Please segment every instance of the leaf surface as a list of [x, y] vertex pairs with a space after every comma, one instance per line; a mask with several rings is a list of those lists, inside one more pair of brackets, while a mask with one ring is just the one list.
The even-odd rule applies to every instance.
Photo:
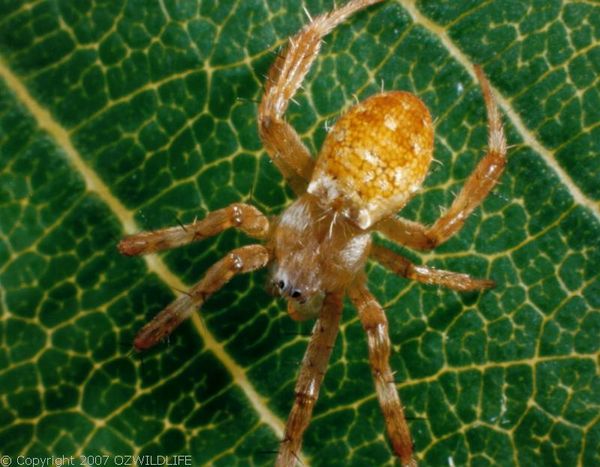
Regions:
[[[0, 456], [190, 455], [195, 465], [271, 465], [293, 397], [294, 382], [312, 323], [295, 324], [284, 314], [285, 306], [264, 292], [265, 271], [234, 279], [164, 345], [140, 359], [128, 351], [137, 330], [230, 249], [250, 241], [234, 231], [179, 250], [144, 259], [122, 258], [114, 247], [122, 234], [190, 221], [234, 201], [249, 201], [271, 216], [280, 213], [293, 197], [261, 148], [256, 129], [256, 106], [264, 77], [278, 49], [306, 20], [299, 1], [118, 1], [29, 1], [0, 3], [0, 409]], [[472, 65], [483, 65], [502, 106], [510, 146], [509, 162], [501, 183], [455, 238], [432, 253], [403, 252], [416, 262], [495, 279], [498, 287], [485, 293], [460, 294], [399, 279], [376, 264], [368, 265], [369, 286], [387, 310], [393, 347], [392, 365], [422, 465], [599, 465], [600, 225], [600, 7], [592, 1], [388, 2], [356, 15], [332, 34], [288, 117], [314, 154], [341, 110], [383, 88], [411, 90], [426, 102], [436, 120], [436, 160], [421, 192], [401, 215], [430, 224], [450, 202], [485, 150], [485, 113]], [[365, 337], [353, 309], [347, 305], [342, 328], [302, 452], [304, 465], [393, 465], [370, 375]], [[307, 1], [312, 14], [332, 8], [329, 1]]]

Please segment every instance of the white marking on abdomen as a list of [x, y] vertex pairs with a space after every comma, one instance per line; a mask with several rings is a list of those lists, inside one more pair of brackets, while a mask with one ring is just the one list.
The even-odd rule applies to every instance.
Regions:
[[388, 115], [387, 115], [384, 120], [384, 124], [386, 127], [392, 131], [394, 131], [396, 130], [398, 125], [397, 124], [396, 120], [392, 117]]

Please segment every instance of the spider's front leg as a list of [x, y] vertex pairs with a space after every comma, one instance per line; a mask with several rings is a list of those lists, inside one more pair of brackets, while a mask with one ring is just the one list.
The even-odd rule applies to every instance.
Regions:
[[360, 320], [367, 335], [370, 362], [378, 398], [383, 414], [389, 438], [394, 452], [400, 459], [403, 466], [416, 466], [416, 462], [413, 457], [413, 444], [403, 410], [395, 384], [393, 374], [389, 366], [390, 348], [390, 343], [388, 331], [388, 323], [383, 309], [366, 287], [364, 277], [360, 277], [348, 290], [349, 297], [357, 308]]
[[411, 248], [424, 249], [430, 249], [444, 242], [461, 229], [465, 221], [475, 208], [481, 204], [497, 183], [506, 165], [506, 155], [507, 147], [500, 115], [492, 94], [489, 83], [482, 69], [476, 65], [475, 72], [481, 86], [486, 108], [488, 121], [488, 148], [486, 154], [471, 174], [460, 192], [448, 210], [429, 228], [421, 224], [403, 219], [395, 218], [384, 219], [374, 226], [374, 230], [381, 232], [389, 238]]
[[319, 52], [322, 38], [353, 13], [383, 0], [352, 0], [341, 7], [315, 18], [298, 33], [290, 39], [288, 45], [278, 57], [268, 72], [264, 94], [258, 110], [259, 135], [270, 157], [297, 194], [305, 193], [307, 182], [311, 175], [314, 163], [308, 151], [291, 125], [284, 120], [284, 115], [292, 98], [297, 91]]
[[263, 245], [249, 245], [232, 250], [226, 256], [209, 268], [203, 278], [186, 293], [182, 295], [165, 308], [140, 330], [134, 341], [135, 350], [140, 351], [150, 348], [165, 338], [180, 324], [192, 314], [193, 310], [201, 306], [209, 296], [218, 290], [235, 275], [253, 271], [266, 266], [269, 260], [269, 252]]
[[[199, 283], [164, 309], [139, 331], [134, 341], [134, 347], [138, 352], [150, 348], [166, 337], [212, 294], [219, 289], [236, 274], [248, 272], [264, 267], [269, 262], [269, 251], [261, 245], [250, 245], [233, 250], [209, 269]], [[177, 247], [215, 235], [231, 227], [237, 227], [253, 238], [266, 238], [269, 232], [269, 221], [260, 211], [253, 206], [241, 203], [235, 203], [225, 208], [208, 213], [204, 219], [185, 225], [136, 234], [125, 237], [117, 246], [122, 254], [130, 256], [147, 254]]]
[[122, 239], [118, 244], [118, 248], [121, 253], [127, 256], [143, 255], [178, 247], [213, 236], [231, 227], [237, 227], [253, 238], [263, 239], [267, 236], [269, 229], [268, 219], [255, 207], [244, 203], [234, 203], [225, 208], [210, 212], [204, 219], [193, 222], [189, 224], [130, 235]]
[[317, 401], [321, 384], [325, 374], [330, 356], [338, 333], [343, 303], [343, 293], [328, 293], [325, 298], [319, 317], [315, 323], [310, 341], [302, 362], [300, 373], [295, 388], [295, 400], [287, 421], [284, 438], [280, 447], [276, 463], [276, 467], [290, 467], [295, 466], [302, 441], [303, 434], [310, 422], [314, 405]]

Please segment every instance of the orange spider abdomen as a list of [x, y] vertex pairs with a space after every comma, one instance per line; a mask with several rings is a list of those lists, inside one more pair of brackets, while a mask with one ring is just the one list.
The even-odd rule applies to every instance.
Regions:
[[428, 109], [418, 97], [406, 92], [390, 92], [373, 96], [354, 106], [338, 120], [327, 136], [316, 164], [309, 187], [308, 192], [316, 196], [322, 205], [340, 209], [342, 213], [362, 229], [366, 229], [379, 220], [392, 214], [402, 208], [421, 185], [426, 175], [432, 158], [433, 144], [433, 126]]

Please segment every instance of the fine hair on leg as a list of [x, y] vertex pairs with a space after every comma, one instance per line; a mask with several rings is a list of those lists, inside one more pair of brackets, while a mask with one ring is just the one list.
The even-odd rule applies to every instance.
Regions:
[[269, 252], [263, 245], [247, 245], [233, 250], [207, 270], [203, 278], [186, 293], [182, 295], [160, 312], [140, 330], [134, 341], [134, 350], [141, 351], [152, 347], [170, 335], [172, 331], [191, 315], [193, 311], [202, 305], [208, 297], [218, 290], [237, 274], [250, 272], [266, 266], [269, 260]]
[[379, 245], [373, 245], [371, 249], [370, 256], [386, 268], [400, 276], [426, 284], [441, 286], [462, 292], [481, 290], [494, 287], [496, 282], [488, 279], [480, 279], [474, 278], [466, 274], [443, 270], [423, 265], [416, 265], [404, 257], [386, 248]]
[[128, 256], [133, 256], [149, 254], [164, 250], [175, 248], [216, 235], [229, 228], [235, 227], [241, 230], [251, 237], [259, 239], [265, 238], [269, 231], [269, 220], [254, 206], [242, 203], [234, 203], [225, 208], [209, 212], [204, 219], [195, 221], [189, 224], [166, 228], [147, 232], [143, 232], [127, 236], [119, 242], [118, 247], [121, 254]]
[[326, 294], [320, 314], [313, 328], [312, 335], [302, 362], [300, 371], [295, 388], [295, 399], [286, 424], [284, 438], [281, 443], [276, 463], [276, 467], [293, 467], [296, 463], [301, 446], [303, 434], [310, 422], [314, 406], [318, 398], [320, 387], [324, 377], [332, 350], [338, 333], [343, 303], [343, 292]]
[[399, 397], [392, 372], [389, 365], [390, 349], [391, 348], [388, 330], [388, 323], [383, 309], [366, 287], [364, 275], [357, 279], [348, 289], [349, 296], [357, 309], [361, 323], [367, 335], [369, 358], [378, 399], [380, 404], [389, 438], [394, 452], [400, 459], [403, 466], [416, 466], [416, 462], [413, 456], [413, 445], [409, 429]]
[[312, 173], [314, 162], [307, 149], [294, 129], [284, 118], [287, 108], [319, 53], [323, 38], [350, 15], [382, 0], [352, 0], [344, 5], [328, 13], [315, 17], [299, 32], [289, 40], [287, 45], [277, 58], [268, 73], [263, 97], [258, 110], [258, 118], [259, 134], [264, 146], [274, 163], [296, 193], [301, 194], [306, 190], [307, 182]]

